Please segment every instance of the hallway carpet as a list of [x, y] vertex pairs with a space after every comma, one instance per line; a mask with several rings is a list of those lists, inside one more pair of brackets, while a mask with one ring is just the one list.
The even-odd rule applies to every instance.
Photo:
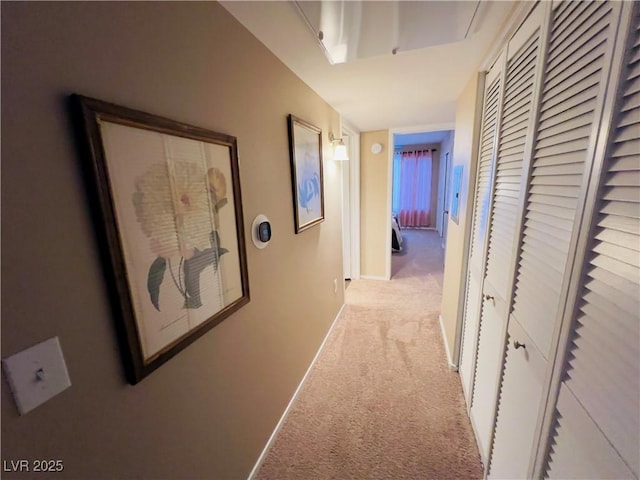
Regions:
[[465, 408], [458, 374], [448, 370], [438, 319], [441, 300], [443, 256], [437, 232], [421, 230], [403, 230], [407, 245], [403, 253], [393, 256], [392, 281], [353, 280], [347, 290], [346, 306], [326, 344], [256, 476], [260, 479], [467, 479], [482, 478], [482, 467]]

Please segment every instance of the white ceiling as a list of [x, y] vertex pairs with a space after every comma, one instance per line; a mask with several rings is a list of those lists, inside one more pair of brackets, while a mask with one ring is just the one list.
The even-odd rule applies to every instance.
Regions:
[[[456, 100], [472, 74], [484, 60], [497, 36], [501, 33], [508, 18], [514, 12], [516, 1], [482, 1], [473, 21], [474, 32], [462, 41], [362, 59], [334, 65], [330, 64], [313, 34], [293, 3], [288, 1], [222, 1], [221, 4], [308, 85], [339, 112], [352, 126], [361, 131], [406, 127], [451, 124], [455, 121], [455, 106]], [[431, 2], [421, 2], [425, 11]]]

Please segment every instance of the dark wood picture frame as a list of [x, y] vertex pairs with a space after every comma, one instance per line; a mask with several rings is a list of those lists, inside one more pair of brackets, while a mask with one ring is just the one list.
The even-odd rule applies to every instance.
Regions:
[[292, 188], [294, 211], [294, 225], [296, 234], [308, 229], [324, 221], [324, 189], [322, 143], [322, 133], [321, 129], [293, 115], [288, 115], [289, 146], [292, 177]]
[[73, 94], [70, 99], [88, 181], [88, 188], [95, 210], [99, 238], [102, 244], [108, 282], [128, 380], [134, 385], [201, 336], [250, 301], [249, 284], [236, 137], [226, 135], [88, 97]]

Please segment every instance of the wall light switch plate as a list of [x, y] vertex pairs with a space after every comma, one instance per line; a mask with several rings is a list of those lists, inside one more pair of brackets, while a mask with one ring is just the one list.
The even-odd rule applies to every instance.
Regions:
[[2, 360], [4, 369], [20, 414], [24, 415], [35, 408], [66, 389], [71, 385], [58, 337], [54, 337]]

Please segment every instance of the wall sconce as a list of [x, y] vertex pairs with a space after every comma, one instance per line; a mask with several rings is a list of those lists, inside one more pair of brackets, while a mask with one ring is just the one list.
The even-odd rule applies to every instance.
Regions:
[[348, 155], [347, 148], [342, 138], [335, 138], [332, 132], [329, 132], [329, 141], [333, 144], [334, 148], [334, 152], [333, 159], [336, 161], [349, 161]]

